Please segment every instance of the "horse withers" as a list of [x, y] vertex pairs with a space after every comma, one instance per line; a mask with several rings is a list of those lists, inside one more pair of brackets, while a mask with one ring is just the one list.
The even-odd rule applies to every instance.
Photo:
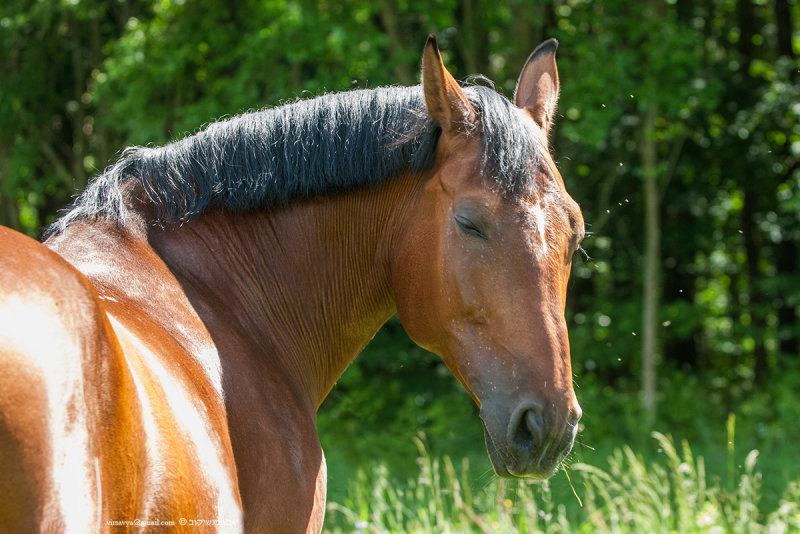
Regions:
[[200, 524], [231, 532], [319, 532], [324, 515], [326, 468], [315, 427], [316, 411], [340, 375], [379, 328], [396, 312], [413, 341], [440, 356], [479, 406], [489, 457], [499, 476], [547, 478], [572, 447], [580, 412], [573, 390], [564, 306], [571, 258], [584, 233], [581, 211], [567, 193], [547, 147], [559, 89], [553, 39], [540, 45], [522, 69], [513, 103], [485, 86], [461, 87], [444, 68], [434, 36], [423, 51], [422, 87], [363, 90], [327, 95], [214, 123], [197, 134], [164, 147], [132, 148], [95, 180], [48, 231], [43, 245], [6, 228], [0, 232], [0, 525], [9, 531], [84, 532], [146, 527], [193, 528]]

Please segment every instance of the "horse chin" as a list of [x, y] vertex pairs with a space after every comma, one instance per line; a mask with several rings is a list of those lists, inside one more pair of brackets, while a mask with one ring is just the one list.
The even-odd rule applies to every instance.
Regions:
[[485, 429], [484, 431], [487, 450], [492, 467], [497, 475], [504, 478], [515, 478], [515, 476], [509, 471], [505, 462], [494, 444], [488, 431]]

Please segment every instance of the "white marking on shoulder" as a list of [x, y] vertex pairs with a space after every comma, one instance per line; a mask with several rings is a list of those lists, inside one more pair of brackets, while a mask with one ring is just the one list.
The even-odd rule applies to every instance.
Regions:
[[48, 439], [51, 451], [49, 471], [52, 487], [50, 494], [44, 496], [42, 530], [72, 533], [82, 533], [94, 530], [91, 526], [98, 514], [96, 479], [93, 464], [88, 457], [89, 443], [87, 405], [84, 397], [83, 366], [79, 334], [66, 328], [53, 312], [53, 307], [42, 303], [51, 301], [49, 297], [44, 297], [38, 303], [36, 295], [27, 295], [24, 301], [17, 295], [9, 295], [0, 302], [0, 325], [15, 325], [15, 332], [0, 331], [0, 345], [25, 357], [19, 364], [34, 366], [36, 375], [42, 379], [47, 401], [46, 421], [49, 433]]
[[[160, 359], [133, 335], [128, 335], [127, 340], [135, 345], [138, 353], [142, 355], [144, 364], [157, 380], [172, 414], [171, 421], [178, 425], [186, 439], [193, 447], [197, 461], [202, 467], [198, 470], [206, 479], [206, 486], [212, 487], [217, 499], [217, 517], [226, 530], [239, 531], [243, 529], [241, 508], [237, 499], [235, 483], [225, 466], [224, 454], [217, 434], [211, 426], [205, 415], [207, 408], [201, 401], [193, 397], [182, 382], [171, 375]], [[127, 330], [112, 316], [111, 320], [115, 331], [119, 332]], [[146, 396], [141, 390], [139, 396]]]
[[[145, 440], [146, 461], [144, 468], [144, 472], [148, 494], [144, 496], [146, 504], [144, 517], [150, 517], [151, 510], [157, 503], [158, 489], [161, 485], [166, 472], [161, 462], [151, 460], [162, 458], [159, 427], [154, 414], [154, 410], [146, 389], [137, 373], [126, 357], [126, 363], [130, 372], [141, 408], [141, 414]], [[119, 324], [112, 320], [115, 329], [118, 333]]]
[[222, 373], [221, 364], [218, 352], [213, 343], [198, 340], [196, 334], [186, 329], [183, 323], [179, 322], [175, 322], [172, 326], [178, 330], [191, 353], [196, 356], [196, 360], [202, 368], [206, 376], [217, 393], [220, 399], [224, 399], [224, 393], [222, 387]]

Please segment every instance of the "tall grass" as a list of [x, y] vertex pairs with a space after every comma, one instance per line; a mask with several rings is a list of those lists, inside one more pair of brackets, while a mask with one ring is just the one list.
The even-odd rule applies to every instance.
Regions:
[[575, 464], [568, 468], [577, 498], [556, 500], [548, 482], [491, 478], [479, 488], [474, 488], [468, 481], [469, 465], [465, 458], [457, 467], [449, 457], [436, 458], [429, 454], [422, 439], [415, 439], [419, 452], [419, 475], [403, 484], [393, 481], [383, 466], [359, 472], [348, 488], [348, 497], [341, 502], [329, 502], [325, 532], [368, 533], [402, 532], [437, 533], [626, 533], [782, 534], [800, 531], [800, 480], [791, 483], [776, 508], [765, 515], [759, 512], [761, 477], [757, 464], [758, 452], [754, 450], [746, 456], [738, 472], [729, 473], [727, 483], [708, 478], [703, 457], [694, 455], [685, 441], [678, 448], [670, 437], [654, 432], [663, 460], [647, 462], [627, 446], [614, 451], [605, 469], [584, 464]]

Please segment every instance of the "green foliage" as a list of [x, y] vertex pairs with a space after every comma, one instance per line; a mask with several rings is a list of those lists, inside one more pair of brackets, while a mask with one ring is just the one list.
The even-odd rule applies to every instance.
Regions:
[[608, 461], [608, 471], [584, 464], [572, 466], [586, 490], [585, 511], [592, 531], [605, 532], [660, 532], [703, 533], [707, 532], [732, 533], [791, 532], [800, 526], [800, 510], [797, 506], [798, 481], [792, 482], [782, 497], [776, 509], [764, 516], [758, 509], [761, 502], [761, 474], [757, 469], [758, 450], [751, 450], [740, 465], [737, 483], [727, 489], [719, 482], [710, 482], [707, 475], [704, 458], [693, 454], [688, 442], [683, 441], [679, 450], [671, 438], [655, 432], [662, 460], [649, 463], [627, 446], [617, 450]]
[[392, 478], [385, 466], [378, 464], [369, 471], [360, 469], [343, 502], [329, 502], [325, 530], [329, 532], [352, 532], [353, 527], [362, 532], [569, 532], [564, 505], [556, 506], [547, 482], [541, 483], [530, 480], [506, 481], [495, 479], [474, 490], [475, 482], [470, 479], [470, 463], [465, 457], [457, 468], [449, 456], [438, 457], [430, 455], [424, 436], [414, 438], [418, 455], [416, 476], [406, 481], [399, 481]]
[[[372, 411], [378, 403], [370, 397], [386, 382], [378, 363], [387, 360], [367, 352], [371, 375], [358, 377], [358, 384], [342, 385], [341, 397], [334, 397], [319, 413], [319, 431], [328, 459], [330, 500], [356, 512], [354, 491], [365, 492], [360, 506], [391, 506], [388, 500], [369, 497], [378, 463], [390, 481], [389, 487], [408, 493], [407, 480], [419, 478], [419, 452], [412, 444], [420, 431], [425, 433], [426, 451], [442, 462], [447, 455], [471, 466], [466, 481], [461, 483], [462, 490], [477, 493], [491, 486], [494, 476], [486, 454], [477, 414], [470, 414], [471, 401], [452, 377], [443, 374], [438, 380], [416, 385], [415, 398], [434, 396], [432, 404], [405, 405], [402, 389], [381, 395], [391, 401], [381, 404], [379, 413]], [[709, 487], [723, 486], [719, 491], [733, 492], [738, 486], [744, 451], [759, 450], [759, 518], [780, 507], [786, 489], [800, 481], [800, 470], [794, 460], [794, 444], [800, 441], [800, 431], [795, 423], [800, 417], [800, 405], [794, 401], [800, 386], [796, 374], [787, 374], [766, 391], [753, 387], [752, 376], [729, 379], [673, 372], [663, 373], [660, 388], [661, 401], [670, 408], [660, 411], [654, 427], [670, 432], [684, 449], [690, 446], [696, 456], [701, 456]], [[587, 372], [577, 381], [576, 391], [584, 411], [575, 447], [565, 463], [578, 496], [588, 509], [586, 482], [576, 465], [592, 466], [608, 473], [616, 456], [618, 466], [633, 452], [646, 465], [663, 465], [669, 448], [650, 439], [643, 424], [643, 416], [638, 407], [639, 390], [634, 377], [618, 379], [613, 385], [597, 373]], [[545, 498], [567, 506], [567, 519], [574, 520], [577, 503], [565, 476], [558, 474], [550, 481], [549, 494], [536, 492], [529, 496], [539, 508], [546, 505]], [[440, 512], [451, 522], [471, 520], [449, 504]], [[360, 405], [349, 404], [351, 393], [363, 401]], [[364, 384], [374, 384], [363, 397], [355, 393], [365, 388]], [[415, 370], [420, 378], [436, 373]], [[557, 517], [557, 509], [544, 511]], [[407, 360], [401, 369], [415, 365]]]
[[580, 499], [558, 498], [554, 486], [558, 481], [507, 480], [495, 479], [481, 485], [470, 479], [469, 463], [465, 461], [457, 468], [448, 456], [440, 458], [431, 455], [420, 438], [415, 439], [419, 452], [417, 476], [405, 482], [393, 480], [384, 466], [378, 465], [370, 471], [359, 470], [346, 497], [328, 504], [326, 532], [398, 532], [587, 533], [591, 532], [626, 533], [657, 532], [754, 534], [795, 532], [800, 526], [800, 478], [790, 483], [775, 507], [761, 511], [761, 474], [757, 466], [758, 450], [752, 450], [745, 456], [736, 472], [736, 484], [730, 489], [707, 473], [704, 457], [694, 454], [685, 440], [678, 448], [670, 437], [655, 432], [653, 436], [659, 448], [657, 458], [647, 460], [627, 446], [614, 450], [606, 468], [577, 463], [569, 469]]

